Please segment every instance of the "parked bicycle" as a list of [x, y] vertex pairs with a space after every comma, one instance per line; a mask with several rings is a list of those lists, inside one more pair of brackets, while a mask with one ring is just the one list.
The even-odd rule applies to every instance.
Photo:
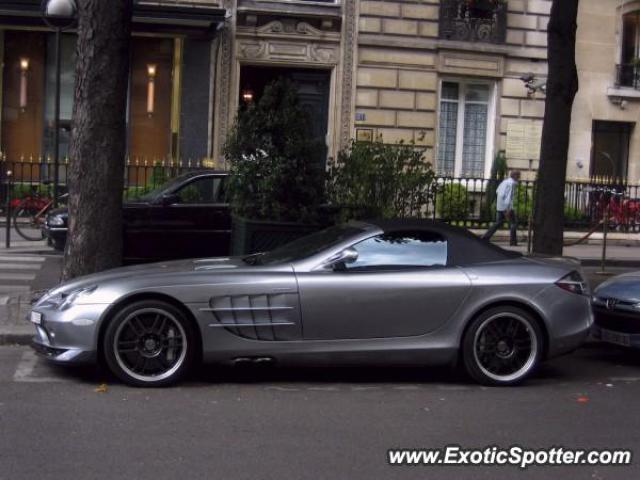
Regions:
[[626, 193], [623, 187], [619, 188], [604, 187], [596, 187], [592, 189], [592, 219], [597, 222], [603, 221], [605, 215], [605, 211], [608, 207], [609, 228], [613, 230], [629, 231], [633, 231], [640, 228], [640, 200], [626, 198]]
[[[44, 235], [43, 226], [46, 220], [46, 216], [54, 203], [53, 198], [47, 195], [43, 195], [37, 188], [34, 188], [31, 194], [20, 199], [13, 199], [11, 203], [13, 225], [17, 233], [26, 240], [31, 241], [40, 241], [44, 239]], [[59, 200], [66, 200], [69, 194], [64, 194], [58, 197]], [[48, 185], [51, 183], [45, 180], [44, 185]]]

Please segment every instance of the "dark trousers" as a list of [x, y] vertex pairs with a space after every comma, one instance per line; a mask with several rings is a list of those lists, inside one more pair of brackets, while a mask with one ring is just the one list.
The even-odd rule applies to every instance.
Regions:
[[[506, 219], [506, 211], [497, 211], [496, 216], [496, 221], [491, 227], [484, 235], [482, 238], [488, 240], [493, 236], [498, 229], [502, 226]], [[509, 218], [510, 238], [510, 245], [514, 246], [517, 245], [517, 222], [515, 212], [511, 210], [511, 214]]]

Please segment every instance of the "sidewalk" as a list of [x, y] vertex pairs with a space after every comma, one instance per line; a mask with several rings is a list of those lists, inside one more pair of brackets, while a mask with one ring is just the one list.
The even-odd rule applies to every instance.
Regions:
[[4, 237], [0, 245], [0, 344], [6, 344], [15, 343], [24, 344], [29, 342], [34, 333], [33, 327], [25, 320], [30, 308], [32, 296], [34, 292], [51, 288], [59, 283], [62, 264], [62, 256], [46, 245], [46, 241], [38, 242], [25, 241], [17, 236], [12, 238], [11, 248], [5, 249]]
[[[32, 251], [27, 252], [29, 257], [36, 258], [42, 258], [42, 266], [33, 280], [28, 282], [29, 290], [5, 294], [4, 300], [0, 299], [0, 344], [28, 344], [34, 333], [34, 328], [25, 320], [30, 308], [30, 303], [33, 292], [52, 288], [58, 284], [62, 266], [62, 256], [53, 252], [50, 248], [44, 246], [40, 252], [36, 254]], [[610, 245], [607, 250], [607, 268], [611, 268], [611, 272], [618, 273], [630, 269], [640, 269], [640, 246]], [[565, 247], [563, 255], [579, 258], [585, 267], [600, 267], [602, 247], [598, 245], [580, 245], [571, 247]], [[24, 264], [27, 253], [17, 248], [8, 250], [0, 247], [0, 285], [2, 281], [2, 260], [10, 261], [11, 265]], [[502, 247], [524, 253], [526, 249], [526, 239], [517, 247], [509, 247], [507, 243], [495, 242]], [[16, 274], [8, 273], [9, 282]]]
[[[636, 268], [640, 270], [640, 246], [610, 245], [608, 243], [606, 253], [606, 265], [612, 267], [621, 267]], [[602, 245], [586, 244], [588, 245], [581, 245], [564, 247], [563, 252], [563, 256], [578, 258], [583, 266], [600, 266], [602, 257]], [[511, 247], [508, 243], [494, 242], [503, 248], [520, 252], [526, 254], [527, 247], [525, 238], [524, 242], [520, 242], [517, 247]]]
[[[609, 231], [607, 237], [607, 245], [628, 246], [640, 246], [640, 232], [633, 232], [629, 233], [614, 231]], [[580, 244], [582, 245], [602, 245], [603, 237], [602, 231], [593, 233]], [[564, 238], [565, 243], [575, 242], [583, 238], [587, 232], [569, 231], [564, 231]], [[509, 230], [498, 230], [491, 239], [497, 244], [509, 243]], [[527, 241], [527, 229], [519, 229], [517, 233], [518, 235], [518, 242], [526, 245]], [[487, 230], [479, 229], [470, 229], [471, 232], [481, 237]]]

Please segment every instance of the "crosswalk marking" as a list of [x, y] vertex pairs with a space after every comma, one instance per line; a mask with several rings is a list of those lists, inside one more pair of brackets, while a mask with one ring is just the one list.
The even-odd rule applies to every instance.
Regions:
[[40, 241], [26, 241], [19, 237], [12, 235], [9, 249], [5, 249], [5, 241], [0, 242], [0, 256], [12, 262], [14, 255], [8, 255], [14, 253], [17, 255], [25, 254], [26, 255], [36, 254], [42, 252], [47, 253], [55, 251], [52, 247], [48, 245], [46, 240]]
[[22, 292], [26, 292], [30, 291], [30, 286], [28, 285], [4, 285], [0, 284], [0, 293]]
[[[28, 382], [32, 383], [55, 382], [68, 382], [69, 379], [59, 376], [51, 376], [45, 364], [41, 362], [35, 353], [31, 351], [25, 351], [22, 356], [14, 373], [13, 378], [14, 382]], [[38, 370], [45, 370], [42, 372], [38, 372]]]
[[37, 263], [41, 263], [45, 261], [45, 258], [40, 256], [34, 256], [12, 255], [0, 255], [0, 262], [6, 262]]
[[[32, 273], [10, 273], [0, 272], [0, 281], [4, 281], [8, 280], [11, 281], [15, 280], [22, 281], [30, 281], [35, 280], [36, 274]], [[5, 270], [5, 266], [0, 263], [0, 271]]]
[[35, 280], [39, 270], [43, 267], [45, 260], [43, 256], [27, 255], [0, 255], [0, 305], [5, 305], [14, 301], [15, 297], [28, 295], [31, 290], [31, 283]]
[[8, 263], [0, 262], [1, 269], [12, 270], [38, 270], [42, 267], [40, 264], [35, 262], [22, 264], [20, 263]]

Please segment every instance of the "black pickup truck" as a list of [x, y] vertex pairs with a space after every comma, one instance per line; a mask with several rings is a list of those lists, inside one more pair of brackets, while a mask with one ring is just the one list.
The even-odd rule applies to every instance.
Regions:
[[[124, 258], [127, 263], [136, 263], [174, 259], [219, 256], [229, 255], [230, 246], [231, 224], [230, 210], [226, 198], [227, 172], [201, 170], [183, 175], [172, 180], [162, 186], [139, 198], [125, 202], [123, 212]], [[66, 242], [68, 213], [66, 209], [55, 209], [48, 214], [44, 228], [45, 235], [56, 249], [63, 250]]]

